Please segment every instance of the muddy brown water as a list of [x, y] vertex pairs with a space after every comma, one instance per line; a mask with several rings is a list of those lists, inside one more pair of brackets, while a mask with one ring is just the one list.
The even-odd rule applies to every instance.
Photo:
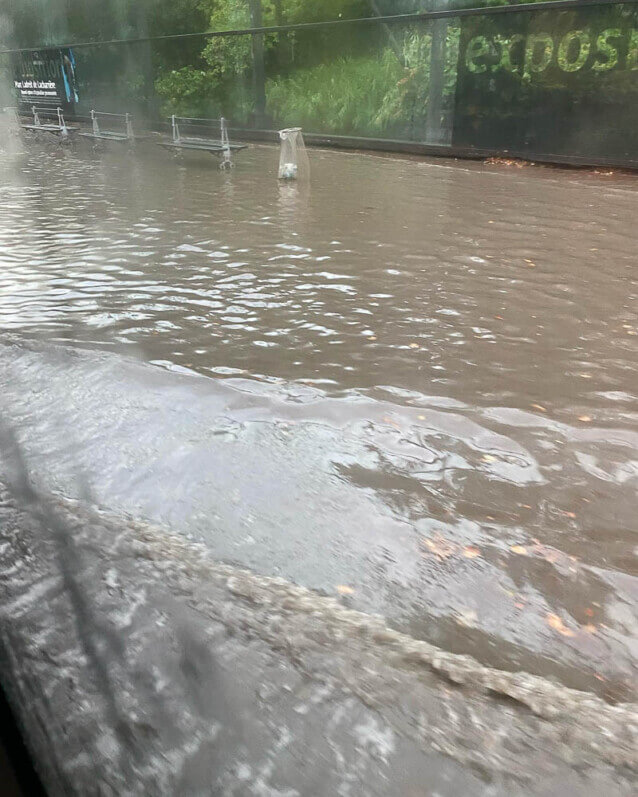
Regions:
[[[77, 491], [77, 470], [87, 477], [101, 504], [149, 519], [209, 545], [216, 557], [332, 594], [358, 609], [383, 614], [396, 628], [494, 666], [546, 675], [617, 701], [633, 696], [637, 642], [636, 519], [638, 515], [638, 292], [636, 245], [638, 185], [633, 177], [312, 151], [310, 186], [277, 183], [277, 149], [256, 145], [238, 156], [235, 171], [222, 174], [206, 156], [177, 160], [150, 146], [131, 155], [28, 141], [23, 154], [0, 161], [0, 380], [4, 406], [30, 449], [38, 479], [67, 494]], [[82, 350], [67, 358], [70, 343]]]

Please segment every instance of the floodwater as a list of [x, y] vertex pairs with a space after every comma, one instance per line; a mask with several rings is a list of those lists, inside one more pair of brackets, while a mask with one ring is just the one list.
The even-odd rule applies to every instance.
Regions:
[[101, 505], [155, 522], [208, 547], [216, 558], [327, 593], [364, 612], [382, 614], [393, 627], [454, 653], [469, 653], [488, 666], [543, 675], [614, 701], [631, 699], [636, 671], [637, 636], [636, 519], [638, 515], [638, 282], [636, 268], [637, 184], [634, 177], [311, 151], [312, 180], [308, 186], [277, 183], [278, 150], [259, 144], [238, 155], [236, 170], [223, 174], [204, 156], [177, 161], [160, 150], [93, 152], [88, 146], [66, 148], [30, 141], [22, 155], [0, 162], [0, 382], [3, 404], [29, 452], [36, 479], [76, 498], [80, 472]]

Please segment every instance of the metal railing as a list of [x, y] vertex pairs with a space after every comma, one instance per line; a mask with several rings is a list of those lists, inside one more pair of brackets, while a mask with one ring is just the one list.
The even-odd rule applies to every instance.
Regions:
[[[172, 136], [174, 145], [187, 144], [199, 144], [218, 145], [223, 157], [222, 168], [228, 168], [232, 167], [232, 157], [227, 120], [223, 117], [216, 119], [210, 119], [194, 117], [180, 117], [172, 114], [171, 119]], [[220, 136], [219, 141], [213, 140], [209, 138], [200, 136], [183, 136], [180, 127], [181, 122], [183, 127], [188, 127], [203, 130], [219, 125]]]
[[[64, 135], [68, 135], [68, 128], [65, 121], [62, 108], [58, 107], [54, 109], [44, 106], [37, 106], [33, 105], [31, 109], [33, 116], [33, 127], [47, 129], [58, 129]], [[57, 119], [58, 125], [48, 124], [42, 124], [41, 116], [46, 118], [47, 115], [53, 119]]]
[[125, 130], [124, 135], [126, 139], [133, 140], [134, 136], [132, 121], [132, 117], [129, 113], [121, 114], [91, 110], [91, 119], [93, 134], [96, 138], [112, 135], [117, 135], [116, 131], [102, 130], [99, 125], [98, 117], [107, 117], [122, 120]]

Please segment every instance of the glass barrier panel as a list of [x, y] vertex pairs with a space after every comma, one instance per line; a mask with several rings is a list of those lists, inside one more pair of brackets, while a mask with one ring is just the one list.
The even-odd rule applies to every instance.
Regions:
[[[355, 20], [363, 6], [336, 0], [311, 13], [297, 4], [245, 0], [233, 6], [227, 2], [208, 7], [199, 0], [187, 0], [180, 28], [176, 7], [162, 0], [152, 16], [143, 2], [137, 11], [124, 2], [122, 13], [109, 21], [96, 9], [94, 30], [82, 16], [72, 15], [65, 31], [60, 28], [64, 14], [52, 14], [47, 22], [32, 21], [15, 5], [22, 40], [40, 36], [43, 42], [83, 33], [156, 36], [179, 30], [178, 38], [157, 38], [125, 44], [102, 44], [14, 53], [4, 71], [3, 84], [27, 110], [35, 100], [62, 105], [68, 115], [86, 116], [92, 108], [115, 113], [130, 113], [157, 126], [171, 115], [230, 119], [233, 127], [271, 130], [299, 126], [307, 133], [424, 144], [480, 153], [506, 152], [524, 157], [575, 157], [636, 163], [638, 157], [638, 7], [635, 3], [586, 5], [569, 9], [542, 8], [424, 20]], [[180, 31], [207, 24], [295, 23], [303, 19], [334, 18], [338, 7], [348, 12], [339, 23], [255, 33], [186, 36]], [[405, 12], [453, 6], [441, 0], [406, 2], [396, 9]], [[369, 13], [389, 13], [389, 3], [365, 3]], [[37, 0], [28, 0], [27, 7], [33, 10]]]
[[521, 154], [549, 154], [638, 159], [638, 10], [634, 4], [592, 6], [566, 11], [549, 10], [466, 17], [462, 19], [459, 55], [453, 142], [456, 146], [506, 150]]

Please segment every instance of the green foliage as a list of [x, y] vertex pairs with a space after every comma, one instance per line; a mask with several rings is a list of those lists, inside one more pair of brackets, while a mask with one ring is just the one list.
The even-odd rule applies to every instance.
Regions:
[[290, 77], [268, 81], [267, 88], [268, 111], [281, 125], [299, 125], [324, 132], [354, 133], [364, 131], [370, 134], [377, 134], [385, 129], [395, 112], [399, 84], [405, 75], [405, 70], [399, 63], [391, 50], [386, 49], [379, 58], [338, 58], [328, 63], [310, 68], [296, 70]]
[[[160, 60], [155, 86], [162, 103], [162, 113], [204, 114], [206, 108], [219, 107], [223, 113], [235, 119], [248, 119], [251, 110], [247, 87], [252, 78], [252, 40], [250, 36], [209, 37], [197, 57], [185, 65], [180, 59], [180, 51], [167, 49]], [[325, 0], [321, 3], [309, 3], [304, 0], [261, 0], [262, 19], [263, 25], [358, 17], [369, 14], [368, 0]], [[283, 78], [292, 67], [302, 69], [310, 66], [309, 61], [331, 61], [340, 51], [344, 33], [332, 36], [326, 43], [320, 36], [313, 38], [313, 42], [320, 41], [318, 52], [316, 45], [303, 52], [297, 47], [294, 65], [289, 62], [289, 51], [281, 47], [283, 39], [276, 35], [263, 36], [267, 71], [281, 73]], [[251, 28], [252, 19], [248, 0], [177, 0], [181, 4], [186, 3], [191, 10], [194, 2], [207, 21], [207, 29], [220, 31]], [[288, 36], [289, 46], [294, 47], [295, 35]], [[360, 69], [355, 68], [352, 78], [356, 82]], [[377, 80], [377, 84], [386, 79], [383, 73]]]
[[[421, 28], [413, 27], [405, 32], [400, 42], [402, 50], [398, 53], [386, 46], [378, 57], [367, 56], [333, 59], [317, 66], [294, 70], [290, 75], [270, 79], [267, 85], [268, 112], [282, 125], [300, 125], [315, 131], [378, 136], [417, 137], [424, 131], [430, 88], [430, 57], [432, 37]], [[444, 69], [444, 101], [451, 105], [455, 91], [459, 35], [459, 28], [448, 28]]]
[[[339, 19], [358, 18], [370, 16], [371, 10], [369, 0], [320, 0], [320, 2], [311, 2], [307, 0], [260, 0], [264, 25], [269, 26], [284, 23], [311, 22]], [[199, 0], [199, 8], [208, 15], [211, 30], [230, 30], [250, 27], [250, 16], [248, 0]]]
[[146, 17], [149, 35], [159, 35], [187, 33], [197, 32], [206, 29], [208, 22], [208, 14], [202, 6], [201, 0], [139, 0], [141, 5], [146, 4], [147, 10]]
[[[261, 0], [262, 24], [266, 26], [340, 18], [360, 17], [368, 6], [366, 0], [324, 0], [320, 3], [308, 3], [304, 0]], [[233, 36], [231, 37], [216, 37], [209, 39], [202, 53], [204, 59], [218, 76], [226, 74], [236, 74], [250, 67], [252, 54], [250, 37]], [[248, 0], [199, 0], [199, 8], [208, 13], [208, 29], [216, 31], [248, 29], [253, 25]], [[266, 53], [275, 49], [278, 43], [278, 36], [264, 36]]]
[[155, 88], [157, 92], [164, 101], [163, 106], [164, 113], [171, 114], [203, 116], [214, 97], [215, 83], [210, 72], [206, 70], [199, 70], [188, 66], [166, 72], [155, 81]]
[[253, 101], [252, 86], [239, 75], [236, 79], [221, 79], [218, 73], [210, 69], [198, 69], [191, 67], [183, 67], [179, 69], [165, 72], [155, 81], [155, 89], [162, 102], [160, 110], [163, 116], [174, 114], [186, 116], [218, 117], [224, 115], [238, 122], [248, 120], [252, 109]]
[[[250, 36], [210, 37], [202, 52], [202, 57], [218, 78], [240, 74], [252, 66], [252, 42]], [[251, 19], [246, 0], [238, 2], [228, 2], [228, 0], [215, 0], [215, 6], [209, 17], [209, 29], [218, 31], [247, 29], [251, 27]], [[267, 35], [263, 37], [266, 51], [270, 50], [277, 45], [277, 36]], [[263, 21], [264, 25], [276, 24], [266, 15]], [[210, 5], [212, 0], [202, 0]]]
[[[309, 129], [382, 135], [416, 128], [425, 120], [429, 87], [430, 36], [419, 25], [409, 29], [368, 25], [336, 27], [317, 31], [264, 36], [267, 112], [273, 124], [303, 124]], [[83, 78], [88, 84], [82, 95], [88, 103], [89, 91], [115, 105], [143, 99], [151, 113], [197, 115], [226, 115], [237, 121], [249, 122], [253, 111], [252, 36], [218, 37], [169, 40], [132, 48], [130, 62], [116, 54], [113, 58], [102, 57], [102, 50], [81, 52]], [[108, 39], [251, 28], [251, 0], [47, 0], [12, 0], [14, 12], [10, 15], [14, 33], [20, 32], [21, 41]], [[431, 0], [320, 0], [260, 0], [263, 25], [371, 17], [377, 8], [381, 13], [405, 12], [430, 6]], [[448, 58], [445, 78], [450, 85], [454, 82], [455, 60]], [[160, 103], [153, 104], [152, 86]]]
[[[377, 136], [418, 137], [424, 129], [429, 98], [431, 35], [421, 24], [394, 30], [391, 38], [387, 31], [366, 29], [357, 39], [349, 29], [347, 39], [335, 40], [336, 33], [290, 34], [284, 38], [274, 34], [264, 36], [267, 80], [266, 84], [267, 114], [273, 125], [289, 126], [300, 125], [315, 131]], [[211, 37], [201, 53], [201, 68], [183, 68], [164, 73], [156, 82], [156, 90], [162, 99], [164, 113], [203, 114], [212, 107], [237, 121], [248, 121], [251, 114], [252, 46], [250, 36]], [[444, 96], [451, 103], [454, 91], [458, 48], [458, 27], [448, 27], [447, 32]], [[224, 20], [231, 28], [246, 25], [247, 5], [224, 1]], [[282, 9], [289, 14], [302, 12], [301, 5], [286, 0]], [[220, 23], [221, 6], [218, 2], [210, 21]], [[270, 5], [264, 0], [265, 12], [274, 13]]]

